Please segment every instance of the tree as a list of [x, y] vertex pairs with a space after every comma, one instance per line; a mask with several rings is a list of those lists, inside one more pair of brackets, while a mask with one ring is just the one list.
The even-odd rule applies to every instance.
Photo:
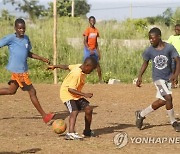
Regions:
[[172, 22], [175, 24], [180, 24], [180, 7], [178, 7], [175, 11], [172, 17]]
[[[71, 14], [72, 7], [71, 3], [71, 0], [58, 0], [57, 3], [57, 14], [60, 16], [69, 16], [70, 18]], [[77, 1], [75, 0], [75, 10], [74, 10], [76, 18], [77, 16], [86, 15], [90, 10], [90, 6], [87, 2], [86, 0], [77, 0]], [[48, 11], [50, 16], [52, 16], [53, 10], [53, 3], [51, 2], [50, 1]]]
[[170, 26], [172, 22], [172, 18], [173, 12], [171, 8], [167, 8], [163, 13], [162, 15], [158, 15], [154, 17], [148, 17], [146, 18], [148, 22], [148, 23], [153, 24], [158, 23], [162, 23], [166, 25], [166, 26]]
[[14, 9], [21, 11], [22, 11], [28, 14], [30, 19], [30, 20], [34, 20], [34, 19], [45, 15], [45, 7], [42, 5], [38, 5], [39, 1], [37, 0], [23, 0], [23, 3], [19, 1], [15, 0], [3, 0], [5, 4], [7, 3], [11, 3], [11, 4], [16, 6], [16, 8]]
[[171, 17], [172, 19], [173, 12], [171, 8], [167, 8], [163, 13], [163, 16], [162, 16], [164, 19], [165, 24], [168, 26], [170, 26], [171, 22]]
[[[57, 14], [60, 16], [70, 16], [71, 14], [71, 4], [70, 0], [58, 0], [57, 3]], [[49, 15], [52, 16], [53, 14], [53, 4], [51, 1], [49, 4], [50, 7], [48, 8], [49, 12]]]
[[7, 20], [11, 20], [15, 17], [11, 15], [10, 15], [8, 11], [8, 10], [3, 9], [1, 12], [2, 19]]
[[85, 1], [87, 0], [82, 0], [84, 1], [78, 1], [76, 2], [75, 0], [75, 16], [77, 16], [86, 15], [90, 10], [90, 5]]

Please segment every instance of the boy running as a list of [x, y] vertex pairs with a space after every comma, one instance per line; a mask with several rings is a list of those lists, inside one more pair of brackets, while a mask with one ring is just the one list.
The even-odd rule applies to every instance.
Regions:
[[101, 68], [99, 62], [99, 61], [101, 57], [98, 45], [97, 39], [99, 36], [99, 32], [97, 28], [95, 28], [95, 26], [96, 20], [94, 16], [90, 16], [89, 19], [90, 28], [89, 26], [85, 31], [83, 35], [84, 37], [84, 60], [88, 57], [90, 57], [91, 56], [95, 58], [98, 63], [97, 68], [98, 75], [100, 83], [101, 81], [102, 83], [102, 77]]
[[[179, 132], [180, 130], [180, 126], [178, 122], [176, 120], [174, 116], [174, 111], [173, 107], [172, 98], [171, 83], [175, 82], [176, 79], [179, 73], [180, 66], [179, 57], [179, 56], [175, 48], [171, 45], [162, 41], [161, 38], [161, 32], [159, 28], [152, 28], [149, 32], [149, 38], [151, 45], [149, 48], [147, 48], [143, 54], [143, 57], [144, 61], [140, 70], [136, 84], [139, 88], [142, 82], [142, 76], [148, 66], [149, 61], [152, 60], [152, 75], [154, 83], [157, 89], [157, 93], [156, 97], [159, 98], [149, 106], [141, 111], [137, 111], [135, 112], [136, 118], [136, 124], [137, 128], [141, 129], [143, 125], [143, 121], [147, 115], [161, 107], [165, 105], [166, 107], [167, 113], [170, 119], [171, 124], [175, 130], [175, 131]], [[175, 72], [176, 73], [172, 74], [171, 63], [172, 63], [172, 59], [174, 59], [176, 63], [176, 67]]]
[[47, 123], [52, 119], [54, 115], [52, 114], [46, 114], [42, 108], [40, 104], [36, 95], [36, 91], [31, 82], [29, 76], [28, 72], [27, 58], [29, 57], [31, 58], [40, 60], [46, 63], [49, 63], [49, 60], [45, 58], [39, 56], [31, 52], [30, 51], [32, 47], [29, 39], [27, 35], [25, 35], [25, 28], [26, 30], [25, 21], [22, 19], [16, 19], [14, 28], [16, 32], [14, 34], [10, 34], [6, 36], [0, 40], [0, 48], [4, 46], [8, 46], [9, 52], [9, 59], [8, 63], [7, 68], [11, 73], [11, 79], [8, 84], [9, 84], [9, 88], [1, 88], [0, 91], [0, 95], [14, 95], [19, 87], [24, 91], [28, 91], [31, 100], [33, 104], [43, 118], [43, 122]]
[[63, 82], [60, 89], [60, 97], [62, 101], [65, 105], [69, 111], [70, 114], [69, 119], [69, 131], [66, 135], [65, 139], [70, 140], [82, 139], [82, 137], [75, 132], [75, 125], [77, 116], [80, 110], [84, 110], [85, 112], [85, 129], [83, 132], [84, 136], [92, 137], [93, 133], [90, 128], [92, 119], [92, 113], [93, 111], [89, 103], [85, 98], [90, 98], [94, 95], [91, 93], [85, 93], [81, 91], [85, 83], [86, 74], [90, 74], [97, 66], [97, 62], [93, 57], [89, 57], [87, 58], [86, 58], [83, 64], [71, 65], [53, 65], [48, 67], [48, 69], [52, 69], [59, 68], [66, 70], [70, 70], [70, 72], [66, 77]]

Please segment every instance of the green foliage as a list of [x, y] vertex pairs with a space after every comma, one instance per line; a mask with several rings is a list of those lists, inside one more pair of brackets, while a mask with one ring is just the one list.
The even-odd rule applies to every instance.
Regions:
[[171, 22], [171, 17], [172, 19], [173, 12], [171, 8], [167, 8], [163, 13], [163, 17], [166, 25], [169, 26], [170, 26]]
[[131, 39], [144, 38], [147, 34], [147, 28], [148, 24], [146, 19], [127, 19], [123, 24], [125, 31], [122, 32], [124, 33], [123, 36], [127, 35], [127, 38]]
[[[58, 0], [57, 3], [57, 14], [60, 16], [71, 16], [71, 1], [69, 0]], [[53, 2], [50, 2], [49, 4], [48, 13], [49, 11], [49, 16], [51, 16], [52, 18], [53, 14]]]
[[85, 16], [90, 10], [90, 5], [88, 4], [86, 0], [77, 1], [75, 0], [75, 15], [76, 17], [81, 16]]
[[4, 20], [12, 21], [15, 17], [9, 14], [8, 10], [4, 9], [1, 11], [1, 17], [2, 15], [1, 19]]
[[175, 26], [175, 24], [180, 24], [180, 7], [178, 7], [174, 13], [172, 17], [172, 22]]
[[153, 25], [158, 23], [159, 24], [163, 25], [164, 24], [169, 27], [170, 26], [173, 24], [179, 23], [180, 21], [180, 8], [178, 7], [175, 11], [174, 13], [173, 10], [170, 8], [168, 8], [164, 11], [162, 15], [158, 15], [154, 17], [148, 17], [146, 18], [149, 24]]
[[16, 6], [16, 10], [22, 11], [26, 13], [28, 13], [30, 20], [34, 21], [36, 17], [37, 18], [41, 16], [44, 16], [45, 14], [45, 7], [42, 5], [38, 5], [39, 1], [35, 0], [21, 0], [24, 2], [22, 3], [21, 1], [13, 0], [4, 0], [4, 3], [11, 3], [11, 4]]
[[[148, 32], [146, 20], [138, 20], [140, 19], [133, 20], [129, 20], [122, 22], [113, 21], [115, 20], [109, 21], [97, 22], [96, 26], [100, 32], [100, 39], [99, 45], [102, 56], [100, 63], [102, 69], [103, 77], [104, 82], [108, 82], [109, 78], [114, 78], [119, 79], [123, 82], [128, 83], [132, 83], [132, 80], [137, 77], [137, 75], [142, 63], [142, 57], [141, 55], [145, 48], [140, 46], [137, 48], [130, 48], [124, 47], [119, 43], [125, 39], [132, 39], [137, 40], [143, 39], [148, 40], [147, 36], [146, 36]], [[58, 53], [57, 64], [73, 64], [82, 63], [83, 55], [83, 38], [82, 34], [88, 25], [88, 20], [76, 17], [74, 18], [62, 17], [58, 19], [57, 28], [58, 26], [57, 37], [57, 49]], [[53, 29], [53, 19], [51, 18], [47, 20], [47, 19], [36, 20], [35, 24], [26, 23], [27, 29], [26, 33], [29, 37], [31, 41], [33, 47], [32, 52], [45, 57], [49, 58], [52, 63], [53, 57], [53, 37], [52, 33]], [[28, 58], [28, 62], [29, 66], [29, 71], [32, 81], [36, 83], [53, 83], [53, 72], [46, 70], [47, 65], [40, 61]], [[8, 60], [8, 51], [7, 47], [0, 48], [0, 82], [7, 82], [11, 73], [5, 70], [5, 66]], [[0, 22], [0, 26], [3, 30], [0, 34], [0, 38], [10, 33], [14, 33], [13, 24], [8, 21], [4, 20]], [[92, 74], [88, 75], [87, 82], [92, 83], [97, 83], [98, 81], [97, 71], [95, 70]], [[170, 29], [161, 25], [162, 33], [165, 38], [169, 38], [167, 37], [174, 32]], [[62, 82], [68, 71], [58, 70], [58, 78], [59, 82]], [[144, 79], [147, 83], [151, 81], [151, 67], [148, 68], [145, 74]], [[68, 39], [76, 40], [76, 38], [81, 38], [75, 42], [75, 46], [71, 44]]]
[[[71, 2], [73, 1], [69, 0], [57, 0], [57, 14], [60, 16], [69, 16], [70, 18], [71, 14], [71, 8], [72, 10]], [[74, 13], [75, 11], [75, 17], [81, 16], [85, 16], [90, 10], [90, 5], [85, 1], [87, 0], [82, 0], [78, 1], [80, 0], [77, 1], [75, 0], [75, 8]], [[53, 2], [49, 3], [48, 13], [51, 18], [53, 15], [53, 3], [51, 3]]]

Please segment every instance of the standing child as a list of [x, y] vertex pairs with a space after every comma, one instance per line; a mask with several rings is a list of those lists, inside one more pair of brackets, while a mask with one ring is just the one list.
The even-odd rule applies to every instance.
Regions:
[[180, 55], [180, 24], [176, 24], [175, 27], [174, 31], [175, 29], [175, 34], [170, 36], [168, 40], [168, 43], [172, 44], [176, 49]]
[[[141, 129], [143, 125], [143, 121], [147, 115], [161, 107], [165, 105], [166, 107], [167, 113], [170, 119], [171, 124], [177, 132], [180, 131], [180, 126], [178, 122], [176, 120], [174, 116], [174, 113], [172, 99], [171, 83], [175, 82], [175, 80], [179, 73], [180, 65], [179, 56], [175, 48], [171, 45], [162, 41], [161, 38], [161, 33], [160, 29], [156, 28], [152, 28], [149, 32], [149, 38], [151, 45], [143, 54], [144, 63], [142, 64], [136, 85], [137, 85], [139, 88], [142, 82], [142, 76], [148, 66], [149, 61], [152, 60], [152, 75], [154, 83], [157, 89], [157, 93], [156, 97], [159, 98], [149, 106], [141, 111], [136, 111], [136, 124], [137, 128]], [[176, 63], [176, 69], [174, 74], [172, 74], [171, 63], [172, 63], [172, 59], [174, 59]]]
[[16, 19], [15, 23], [15, 27], [14, 27], [16, 32], [14, 34], [10, 34], [6, 36], [0, 40], [0, 48], [4, 46], [8, 46], [9, 50], [9, 59], [7, 67], [7, 71], [8, 70], [12, 73], [11, 78], [11, 79], [8, 84], [9, 84], [9, 88], [1, 88], [0, 91], [0, 95], [14, 95], [19, 87], [24, 91], [28, 91], [31, 100], [33, 104], [43, 118], [44, 122], [47, 123], [52, 119], [54, 115], [52, 114], [46, 114], [42, 108], [40, 104], [36, 95], [36, 91], [33, 86], [29, 78], [28, 72], [27, 58], [29, 57], [31, 58], [40, 60], [44, 62], [49, 63], [49, 60], [39, 56], [31, 52], [30, 51], [32, 47], [29, 39], [27, 35], [25, 35], [25, 28], [26, 30], [25, 21], [22, 19]]
[[85, 129], [83, 133], [86, 136], [90, 137], [92, 136], [92, 132], [90, 128], [92, 119], [92, 109], [90, 105], [89, 107], [89, 102], [84, 98], [90, 98], [94, 95], [91, 93], [85, 93], [81, 91], [85, 83], [85, 80], [86, 74], [90, 74], [97, 66], [97, 62], [93, 57], [90, 57], [86, 58], [83, 64], [71, 65], [53, 65], [48, 67], [48, 69], [52, 69], [59, 68], [66, 70], [70, 70], [70, 72], [66, 77], [63, 82], [60, 89], [60, 97], [62, 101], [65, 105], [69, 111], [70, 114], [69, 119], [69, 131], [66, 135], [65, 139], [70, 140], [82, 139], [82, 137], [75, 132], [75, 125], [77, 116], [80, 110], [84, 110], [85, 112]]
[[96, 20], [94, 16], [90, 16], [89, 19], [90, 28], [89, 26], [85, 31], [83, 35], [84, 37], [84, 60], [88, 57], [92, 56], [93, 57], [95, 58], [98, 63], [97, 68], [98, 75], [100, 83], [101, 81], [102, 83], [102, 77], [101, 68], [99, 62], [99, 61], [101, 57], [98, 45], [97, 38], [99, 37], [99, 33], [97, 28], [95, 28], [95, 26]]
[[[176, 49], [179, 54], [180, 54], [180, 24], [176, 24], [175, 27], [175, 35], [171, 35], [168, 40], [168, 43], [172, 44]], [[173, 66], [173, 70], [175, 68], [175, 64], [173, 60], [172, 68]], [[174, 88], [178, 87], [177, 86], [176, 83], [173, 85], [171, 86]], [[179, 80], [178, 82], [180, 82]]]

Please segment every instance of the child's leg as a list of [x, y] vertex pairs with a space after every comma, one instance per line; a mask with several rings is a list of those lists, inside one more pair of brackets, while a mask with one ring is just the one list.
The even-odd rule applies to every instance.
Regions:
[[44, 119], [45, 115], [46, 117], [46, 114], [42, 108], [39, 102], [36, 94], [36, 90], [34, 89], [33, 85], [31, 85], [29, 90], [28, 91], [30, 98], [33, 104], [38, 111]]
[[11, 95], [15, 94], [17, 90], [19, 87], [18, 83], [16, 81], [12, 81], [9, 83], [9, 87], [7, 88], [1, 88], [0, 91], [0, 95]]
[[85, 131], [91, 131], [90, 127], [91, 125], [92, 118], [92, 114], [93, 110], [91, 106], [86, 106], [84, 110], [85, 112]]
[[145, 115], [146, 116], [152, 112], [165, 105], [166, 101], [159, 99], [157, 100], [156, 101], [151, 104], [153, 105], [148, 106], [148, 107], [141, 111], [137, 111], [135, 112], [136, 118], [136, 127], [140, 129], [141, 129], [143, 125], [143, 120], [145, 119]]
[[98, 63], [97, 67], [97, 71], [99, 79], [99, 81], [102, 81], [102, 74], [100, 64]]
[[173, 124], [176, 120], [174, 115], [174, 111], [172, 101], [172, 96], [171, 95], [167, 95], [163, 97], [166, 99], [166, 107], [167, 113], [170, 119], [171, 124]]
[[68, 110], [70, 114], [69, 119], [69, 133], [75, 133], [75, 127], [76, 119], [80, 109], [78, 106], [78, 100], [70, 100], [68, 101], [67, 101], [64, 103]]
[[166, 101], [160, 99], [156, 100], [156, 101], [151, 104], [153, 105], [148, 106], [148, 107], [141, 111], [141, 114], [140, 112], [141, 117], [144, 117], [149, 114], [155, 110], [156, 110], [161, 107], [165, 105], [166, 103]]
[[75, 125], [77, 116], [79, 112], [80, 111], [73, 111], [70, 113], [69, 122], [69, 133], [75, 133]]

